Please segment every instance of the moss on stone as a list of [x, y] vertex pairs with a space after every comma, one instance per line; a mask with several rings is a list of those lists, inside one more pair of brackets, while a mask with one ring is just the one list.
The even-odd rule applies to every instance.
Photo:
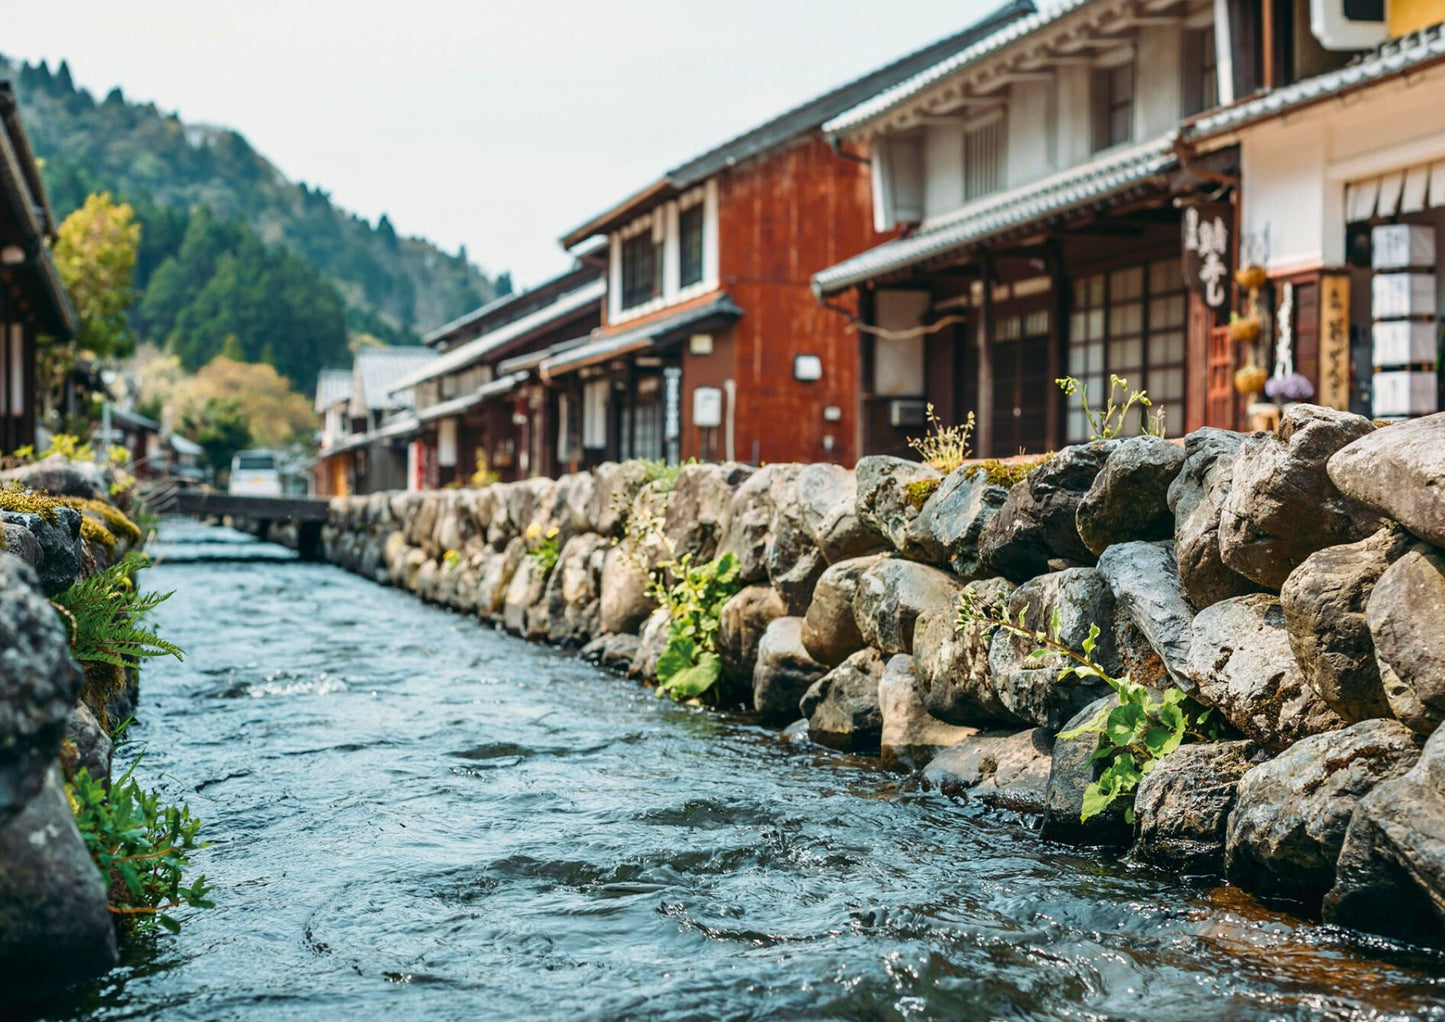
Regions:
[[17, 488], [0, 489], [0, 511], [35, 514], [51, 525], [56, 521], [58, 507], [63, 506], [63, 501], [48, 495]]
[[903, 486], [907, 497], [915, 511], [921, 510], [925, 503], [938, 489], [941, 484], [941, 479], [935, 478], [924, 478], [907, 483]]
[[979, 466], [985, 473], [989, 483], [1010, 488], [1020, 482], [1036, 467], [1047, 462], [1055, 456], [1054, 451], [1034, 458], [1014, 461], [1004, 461], [992, 459], [981, 462]]

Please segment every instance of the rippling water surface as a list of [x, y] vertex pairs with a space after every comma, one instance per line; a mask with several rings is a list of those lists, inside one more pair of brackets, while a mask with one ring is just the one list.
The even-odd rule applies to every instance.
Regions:
[[632, 683], [326, 566], [302, 564], [236, 533], [179, 523], [166, 527], [148, 585], [177, 591], [159, 614], [164, 633], [191, 652], [185, 664], [158, 660], [145, 671], [140, 738], [150, 744], [141, 774], [194, 807], [212, 843], [197, 864], [215, 882], [218, 909], [191, 914], [182, 933], [130, 947], [126, 962], [61, 1017], [161, 1019], [746, 1018], [1017, 1018], [1064, 1019], [1445, 1018], [1445, 960], [1268, 913], [1230, 891], [1181, 888], [1168, 875], [1041, 843], [1025, 825], [914, 791], [866, 763], [784, 743], [775, 733], [711, 713], [672, 706]]

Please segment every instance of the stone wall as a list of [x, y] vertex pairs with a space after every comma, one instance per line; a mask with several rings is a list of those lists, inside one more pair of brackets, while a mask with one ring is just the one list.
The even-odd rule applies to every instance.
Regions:
[[[41, 997], [110, 968], [117, 960], [115, 931], [107, 905], [107, 884], [84, 845], [62, 785], [69, 772], [85, 766], [93, 777], [109, 779], [113, 742], [101, 719], [117, 722], [132, 714], [136, 697], [136, 672], [127, 672], [127, 685], [101, 705], [88, 705], [82, 698], [83, 672], [72, 657], [68, 630], [48, 599], [121, 557], [139, 537], [110, 510], [107, 476], [98, 466], [49, 460], [0, 474], [0, 524], [4, 540], [0, 561], [0, 975], [24, 981], [0, 986], [0, 1015], [18, 997]], [[43, 495], [72, 498], [77, 506], [56, 506]]]
[[[1016, 483], [1005, 466], [966, 466], [947, 476], [896, 457], [865, 457], [852, 472], [832, 465], [684, 466], [670, 496], [638, 488], [642, 466], [606, 464], [592, 473], [472, 489], [335, 499], [324, 539], [327, 558], [342, 567], [502, 626], [521, 637], [571, 646], [607, 666], [650, 681], [667, 629], [623, 545], [623, 516], [641, 501], [662, 509], [667, 537], [697, 560], [732, 551], [748, 585], [724, 609], [719, 644], [726, 677], [750, 686], [757, 715], [831, 747], [878, 755], [955, 795], [1038, 815], [1048, 839], [1132, 848], [1134, 856], [1190, 874], [1219, 875], [1262, 895], [1290, 900], [1342, 923], [1417, 940], [1445, 942], [1445, 490], [1445, 414], [1379, 429], [1360, 417], [1304, 404], [1287, 409], [1278, 433], [1245, 435], [1204, 428], [1178, 444], [1144, 436], [1071, 447], [1041, 461]], [[1059, 662], [1031, 660], [1027, 641], [956, 622], [966, 589], [1041, 628], [1057, 619], [1061, 639], [1077, 650], [1094, 623], [1102, 629], [1095, 659], [1152, 687], [1180, 687], [1228, 721], [1228, 739], [1181, 746], [1141, 782], [1133, 823], [1114, 811], [1079, 822], [1083, 790], [1093, 778], [1092, 740], [1055, 740], [1115, 700], [1104, 684], [1059, 680]], [[527, 528], [557, 529], [562, 554], [549, 576], [525, 555]]]

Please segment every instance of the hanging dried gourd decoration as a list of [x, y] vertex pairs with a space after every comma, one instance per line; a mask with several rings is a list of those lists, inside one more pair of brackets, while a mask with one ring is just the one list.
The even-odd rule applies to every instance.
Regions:
[[1257, 395], [1265, 386], [1270, 374], [1258, 364], [1256, 345], [1262, 335], [1264, 318], [1261, 309], [1261, 292], [1267, 282], [1267, 273], [1261, 265], [1248, 265], [1236, 271], [1235, 280], [1239, 287], [1246, 292], [1245, 315], [1233, 317], [1230, 324], [1230, 335], [1232, 340], [1246, 347], [1243, 366], [1234, 374], [1235, 389], [1244, 396]]

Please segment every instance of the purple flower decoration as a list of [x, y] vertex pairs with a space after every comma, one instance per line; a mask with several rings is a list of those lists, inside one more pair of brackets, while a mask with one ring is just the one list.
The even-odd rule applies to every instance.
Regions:
[[1272, 399], [1287, 401], [1307, 401], [1315, 395], [1314, 387], [1306, 377], [1299, 373], [1291, 373], [1280, 377], [1272, 377], [1264, 383], [1266, 396]]

